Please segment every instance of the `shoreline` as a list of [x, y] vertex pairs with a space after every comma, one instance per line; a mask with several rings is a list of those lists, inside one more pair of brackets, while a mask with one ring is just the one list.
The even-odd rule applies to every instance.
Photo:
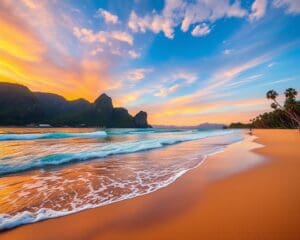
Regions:
[[[252, 175], [256, 175], [275, 166], [282, 149], [270, 146], [270, 140], [282, 141], [282, 131], [290, 137], [295, 143], [299, 143], [298, 132], [293, 130], [254, 130], [254, 135], [258, 134], [259, 138], [254, 141], [267, 146], [252, 150], [247, 155], [247, 160], [254, 161], [256, 153], [261, 154], [269, 159], [265, 163], [253, 168], [246, 167], [241, 165], [236, 169], [236, 162], [231, 162], [231, 167], [225, 159], [233, 159], [233, 153], [238, 158], [245, 155], [245, 151], [232, 150], [237, 143], [229, 146], [221, 153], [208, 157], [201, 165], [189, 171], [174, 182], [166, 187], [152, 193], [101, 207], [84, 211], [63, 217], [26, 225], [0, 233], [1, 239], [111, 239], [170, 239], [187, 237], [189, 240], [201, 236], [207, 239], [253, 239], [259, 235], [266, 239], [274, 239], [274, 230], [273, 235], [268, 231], [258, 231], [261, 227], [248, 227], [258, 221], [262, 222], [259, 218], [249, 221], [245, 218], [246, 210], [259, 215], [253, 207], [246, 207], [252, 204], [246, 201], [245, 208], [239, 209], [246, 196], [253, 200], [253, 195], [257, 195], [257, 190], [241, 186], [257, 181]], [[237, 223], [247, 222], [247, 227], [235, 229], [229, 222], [239, 220]], [[231, 221], [216, 217], [220, 215], [224, 217], [230, 208]], [[288, 154], [292, 159], [299, 156], [299, 153], [293, 151]], [[234, 206], [228, 199], [235, 200], [237, 196], [241, 202], [237, 201], [238, 206]], [[283, 231], [285, 235], [290, 233], [293, 238], [295, 231]], [[299, 193], [290, 201], [300, 200]], [[290, 144], [281, 148], [293, 148]], [[225, 164], [228, 171], [224, 171], [224, 167], [221, 163]], [[247, 195], [238, 192], [247, 190]], [[240, 190], [232, 193], [230, 189]], [[245, 171], [240, 170], [244, 167], [249, 169]], [[266, 176], [262, 175], [261, 184]], [[296, 227], [298, 222], [291, 221]], [[281, 239], [293, 239], [291, 238], [277, 238]], [[268, 193], [271, 189], [265, 189]], [[233, 194], [225, 194], [229, 191]], [[274, 223], [268, 226], [274, 227]], [[271, 155], [270, 151], [276, 154]], [[176, 202], [172, 201], [176, 197]], [[275, 230], [280, 231], [280, 227]], [[275, 171], [274, 175], [279, 174]], [[219, 178], [215, 179], [217, 174]]]
[[[177, 173], [171, 181], [154, 190], [126, 198], [119, 199], [108, 204], [100, 205], [91, 207], [91, 206], [84, 207], [81, 209], [77, 209], [72, 212], [67, 213], [61, 212], [56, 213], [53, 217], [40, 216], [40, 220], [36, 221], [32, 221], [24, 223], [14, 223], [19, 221], [15, 220], [17, 218], [21, 220], [26, 218], [26, 215], [19, 217], [16, 216], [14, 222], [7, 224], [13, 227], [8, 227], [1, 229], [0, 225], [0, 233], [6, 231], [12, 230], [25, 225], [37, 223], [42, 221], [46, 221], [50, 219], [54, 219], [64, 217], [70, 215], [76, 214], [81, 212], [91, 210], [108, 205], [128, 200], [146, 195], [151, 194], [164, 188], [166, 188], [175, 183], [179, 179], [190, 172], [199, 167], [210, 157], [223, 152], [229, 147], [244, 143], [245, 147], [250, 149], [250, 145], [254, 147], [260, 147], [260, 145], [255, 146], [253, 142], [254, 136], [245, 135], [245, 131], [243, 131], [243, 139], [237, 139], [233, 142], [225, 146], [218, 150], [214, 150], [214, 152], [202, 156], [200, 162], [191, 168], [183, 170]], [[223, 136], [221, 135], [219, 136], [211, 136], [207, 138], [211, 142], [217, 140], [213, 138]], [[188, 144], [195, 141], [200, 141], [199, 140], [181, 142], [180, 144]], [[216, 176], [221, 174], [214, 173], [214, 178], [223, 177], [225, 176]], [[155, 150], [165, 151], [169, 151], [167, 149], [159, 148]], [[168, 147], [175, 147], [171, 145], [177, 145], [178, 143], [172, 144]], [[225, 174], [225, 173], [221, 173], [225, 175], [234, 174], [230, 173]], [[206, 177], [207, 182], [212, 181]], [[248, 168], [250, 166], [244, 166], [244, 168]], [[241, 169], [238, 169], [237, 172], [241, 171]], [[137, 155], [141, 152], [136, 152]], [[30, 218], [29, 214], [27, 217]]]

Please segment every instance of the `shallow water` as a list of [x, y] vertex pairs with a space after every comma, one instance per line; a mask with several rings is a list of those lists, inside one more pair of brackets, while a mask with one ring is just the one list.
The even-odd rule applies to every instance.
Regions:
[[[228, 144], [243, 140], [243, 132], [234, 130], [218, 130], [210, 131], [155, 129], [108, 129], [106, 133], [95, 136], [94, 132], [100, 132], [96, 129], [13, 129], [0, 129], [0, 230], [14, 227], [19, 225], [38, 221], [44, 219], [65, 215], [86, 209], [101, 206], [152, 192], [168, 185], [189, 170], [199, 165], [207, 155], [222, 151]], [[23, 136], [29, 134], [49, 135], [50, 131], [57, 135], [68, 137], [56, 138], [39, 138], [29, 139]], [[8, 137], [13, 134], [15, 139]]]

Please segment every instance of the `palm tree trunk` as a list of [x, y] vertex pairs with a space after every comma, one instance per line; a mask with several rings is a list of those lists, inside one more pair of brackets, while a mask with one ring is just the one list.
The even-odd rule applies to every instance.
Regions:
[[274, 101], [277, 105], [278, 105], [280, 109], [286, 113], [289, 117], [297, 123], [299, 130], [300, 132], [300, 119], [298, 119], [298, 116], [294, 116], [294, 114], [289, 111], [285, 110], [276, 100], [275, 98]]

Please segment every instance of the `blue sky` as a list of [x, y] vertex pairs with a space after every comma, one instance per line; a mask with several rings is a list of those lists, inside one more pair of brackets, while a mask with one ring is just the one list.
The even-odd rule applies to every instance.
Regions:
[[[0, 63], [0, 77], [6, 80], [25, 84], [33, 90], [46, 91], [62, 94], [69, 99], [84, 97], [92, 101], [102, 92], [106, 92], [113, 97], [115, 105], [127, 107], [132, 114], [143, 108], [149, 114], [150, 123], [155, 124], [191, 125], [206, 122], [228, 123], [234, 121], [246, 121], [260, 113], [269, 110], [269, 103], [265, 98], [265, 92], [270, 89], [274, 89], [282, 93], [286, 87], [293, 87], [300, 91], [300, 30], [300, 0], [294, 0], [195, 0], [191, 1], [175, 0], [145, 1], [139, 0], [127, 1], [123, 0], [105, 1], [46, 1], [18, 0], [0, 2], [1, 25], [10, 29], [15, 29], [15, 32], [2, 30], [4, 44], [0, 48], [0, 56], [4, 59]], [[16, 32], [25, 30], [28, 46], [21, 50], [16, 39]]]

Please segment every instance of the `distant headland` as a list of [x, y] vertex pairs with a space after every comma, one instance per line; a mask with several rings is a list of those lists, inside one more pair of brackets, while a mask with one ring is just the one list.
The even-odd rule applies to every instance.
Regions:
[[147, 112], [141, 111], [134, 116], [130, 115], [127, 109], [121, 107], [115, 108], [110, 97], [104, 93], [99, 96], [93, 103], [91, 103], [84, 99], [80, 99], [69, 101], [63, 97], [56, 94], [30, 91], [28, 87], [18, 84], [4, 82], [0, 82], [0, 125], [5, 126], [46, 126], [61, 127], [65, 126], [72, 127], [96, 127], [119, 128], [147, 128], [152, 127], [148, 124], [147, 117]]

